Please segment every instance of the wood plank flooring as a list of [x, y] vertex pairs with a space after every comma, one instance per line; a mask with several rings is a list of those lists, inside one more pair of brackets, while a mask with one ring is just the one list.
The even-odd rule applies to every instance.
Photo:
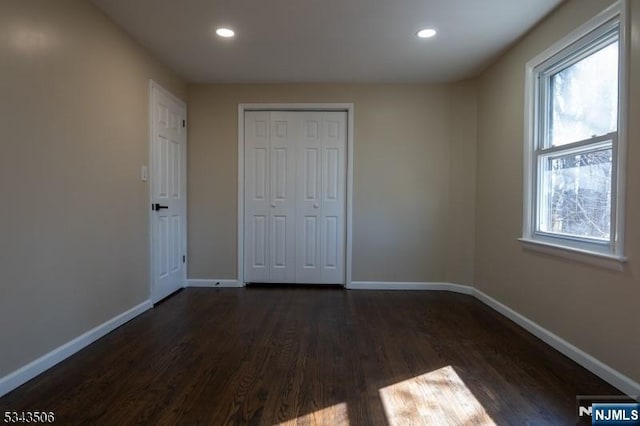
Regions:
[[618, 391], [470, 296], [441, 292], [348, 291], [337, 289], [293, 288], [191, 289], [177, 294], [38, 377], [0, 399], [0, 412], [29, 410], [54, 411], [59, 424], [153, 425], [298, 424], [357, 425], [454, 424], [575, 424], [575, 395], [618, 395]]

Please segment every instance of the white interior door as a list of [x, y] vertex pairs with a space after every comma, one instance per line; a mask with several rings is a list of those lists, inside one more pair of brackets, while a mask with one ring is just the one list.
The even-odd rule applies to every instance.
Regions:
[[153, 84], [151, 90], [151, 199], [152, 266], [152, 299], [155, 303], [183, 287], [186, 281], [186, 106], [158, 85]]
[[344, 284], [345, 280], [346, 156], [346, 112], [290, 111], [247, 111], [245, 115], [245, 152], [244, 273], [246, 282], [330, 284]]

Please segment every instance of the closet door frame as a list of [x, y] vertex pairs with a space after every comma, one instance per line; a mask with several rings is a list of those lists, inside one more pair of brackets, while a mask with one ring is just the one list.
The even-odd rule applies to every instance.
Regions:
[[317, 111], [321, 112], [330, 111], [345, 112], [347, 116], [346, 179], [346, 214], [345, 221], [346, 241], [344, 265], [345, 274], [344, 281], [346, 288], [350, 288], [352, 280], [352, 222], [353, 200], [353, 155], [354, 133], [354, 105], [350, 103], [272, 103], [264, 104], [244, 103], [238, 105], [238, 161], [237, 234], [237, 271], [238, 281], [241, 285], [245, 285], [244, 276], [244, 226], [245, 152], [244, 148], [245, 111]]

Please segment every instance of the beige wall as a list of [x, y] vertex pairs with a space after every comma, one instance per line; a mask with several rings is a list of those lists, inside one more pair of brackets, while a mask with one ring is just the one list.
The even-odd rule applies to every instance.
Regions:
[[478, 288], [605, 363], [640, 382], [640, 329], [637, 317], [640, 294], [640, 222], [640, 195], [637, 185], [640, 180], [640, 145], [640, 122], [634, 118], [640, 114], [640, 4], [632, 0], [632, 41], [629, 115], [631, 119], [628, 142], [628, 175], [626, 249], [629, 261], [622, 273], [526, 251], [515, 239], [522, 235], [524, 66], [527, 61], [604, 8], [609, 2], [598, 0], [572, 0], [563, 5], [479, 78], [478, 127], [478, 163], [476, 257], [475, 283]]
[[[456, 237], [452, 245], [448, 240], [448, 220], [452, 211], [462, 218], [473, 218], [474, 192], [473, 179], [451, 178], [450, 161], [455, 162], [457, 169], [470, 165], [464, 176], [473, 176], [475, 132], [475, 106], [464, 106], [458, 120], [451, 120], [451, 114], [458, 114], [457, 108], [475, 96], [473, 82], [451, 88], [447, 85], [350, 85], [302, 84], [280, 85], [189, 85], [189, 92], [189, 274], [189, 278], [237, 278], [237, 112], [239, 103], [334, 102], [355, 103], [353, 257], [353, 281], [445, 281], [453, 265], [464, 263], [460, 270], [450, 274], [464, 282], [471, 282], [473, 267], [473, 219], [461, 225], [451, 223]], [[447, 260], [449, 248], [455, 249], [464, 245], [463, 258], [452, 263]], [[461, 128], [453, 133], [449, 129], [452, 121]], [[450, 200], [450, 190], [457, 195]], [[452, 153], [460, 158], [450, 159]]]
[[476, 80], [456, 83], [450, 85], [449, 141], [450, 157], [449, 175], [450, 179], [449, 210], [447, 217], [447, 282], [458, 284], [473, 285], [474, 275], [475, 239], [476, 163], [477, 127], [477, 85]]
[[148, 79], [152, 78], [185, 99], [187, 87], [180, 79], [149, 56], [86, 0], [3, 0], [0, 4], [0, 119], [2, 129], [0, 163], [0, 275], [0, 377], [16, 369], [90, 329], [146, 300], [149, 296], [148, 221], [148, 186], [140, 181], [140, 166], [148, 161]]

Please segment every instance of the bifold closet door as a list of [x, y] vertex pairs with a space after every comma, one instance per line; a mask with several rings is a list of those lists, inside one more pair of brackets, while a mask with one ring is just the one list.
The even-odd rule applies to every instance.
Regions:
[[245, 112], [245, 205], [244, 268], [245, 282], [344, 284], [345, 209], [346, 191], [346, 112], [311, 112], [272, 111], [268, 112]]
[[321, 207], [322, 211], [320, 231], [321, 249], [320, 255], [321, 283], [332, 284], [345, 284], [346, 212], [346, 145], [347, 141], [346, 118], [346, 112], [322, 112], [322, 131], [321, 182]]
[[285, 283], [295, 283], [295, 226], [296, 196], [295, 192], [296, 158], [296, 137], [298, 133], [296, 118], [292, 112], [279, 112], [275, 111], [270, 113], [271, 136], [270, 141], [270, 158], [268, 174], [270, 178], [270, 194], [269, 243], [270, 276], [268, 282]]
[[270, 112], [245, 112], [245, 125], [244, 134], [245, 144], [244, 221], [244, 273], [246, 282], [269, 282], [270, 278], [269, 239], [270, 207], [270, 182], [269, 178], [270, 160]]

